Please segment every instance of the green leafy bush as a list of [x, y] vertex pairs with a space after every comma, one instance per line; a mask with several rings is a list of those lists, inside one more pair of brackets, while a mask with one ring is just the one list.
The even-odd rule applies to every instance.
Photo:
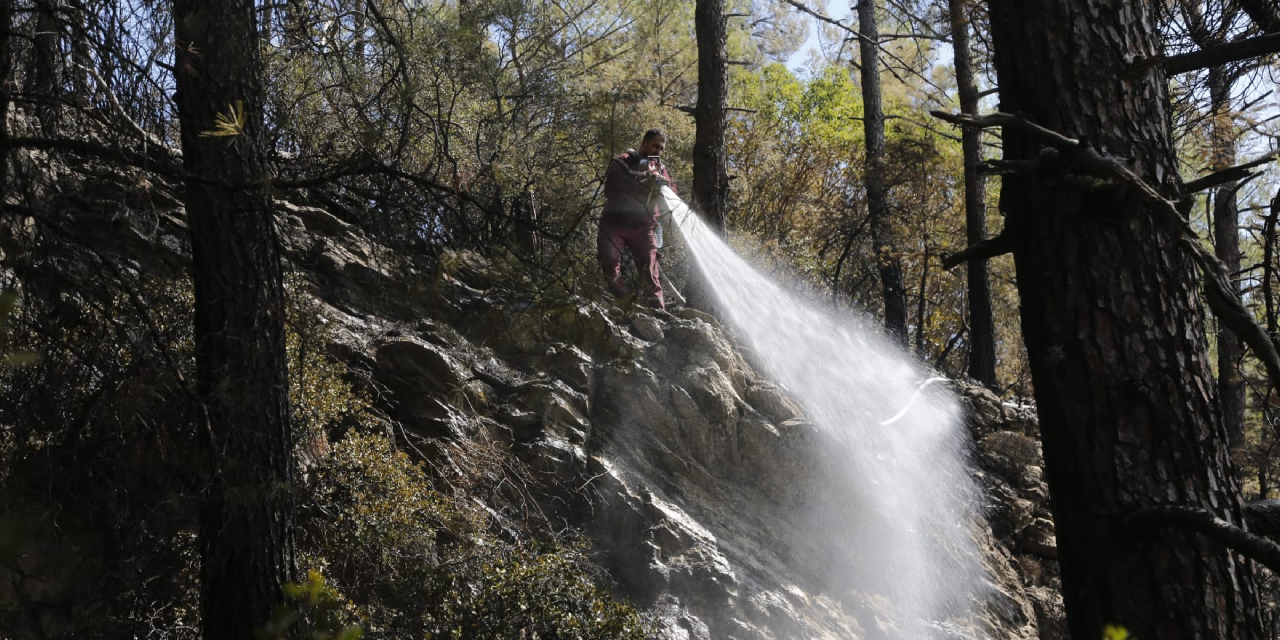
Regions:
[[310, 563], [321, 567], [351, 599], [347, 610], [372, 636], [447, 638], [644, 638], [650, 635], [645, 621], [632, 606], [615, 600], [601, 586], [581, 545], [556, 541], [509, 543], [486, 530], [487, 515], [464, 497], [455, 499], [432, 488], [425, 468], [394, 447], [386, 437], [353, 432], [333, 447], [331, 455], [317, 468], [309, 530]]

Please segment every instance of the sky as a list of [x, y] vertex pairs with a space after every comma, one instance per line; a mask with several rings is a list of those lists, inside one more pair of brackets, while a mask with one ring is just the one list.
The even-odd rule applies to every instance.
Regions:
[[[821, 53], [818, 36], [819, 31], [818, 20], [808, 16], [808, 38], [798, 51], [789, 58], [786, 64], [788, 68], [794, 71], [798, 71], [802, 69], [811, 52]], [[845, 19], [847, 24], [853, 25], [857, 23], [852, 20], [852, 13], [850, 0], [829, 0], [823, 14], [836, 19]], [[818, 3], [814, 2], [809, 5], [818, 11]]]

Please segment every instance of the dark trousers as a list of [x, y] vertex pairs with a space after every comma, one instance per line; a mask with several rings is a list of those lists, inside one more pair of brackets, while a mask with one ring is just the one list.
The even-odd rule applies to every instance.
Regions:
[[658, 308], [665, 308], [657, 255], [657, 247], [654, 229], [650, 226], [630, 227], [602, 221], [597, 240], [598, 258], [600, 266], [612, 292], [621, 297], [629, 296], [630, 289], [621, 277], [621, 257], [624, 248], [629, 248], [641, 278], [646, 303]]

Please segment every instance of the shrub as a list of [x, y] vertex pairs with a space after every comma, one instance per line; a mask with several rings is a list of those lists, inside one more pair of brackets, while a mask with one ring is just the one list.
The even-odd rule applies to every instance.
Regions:
[[644, 638], [650, 636], [647, 623], [631, 605], [617, 601], [602, 589], [581, 544], [556, 539], [538, 542], [507, 542], [485, 529], [487, 514], [464, 498], [449, 497], [432, 488], [427, 470], [400, 451], [384, 436], [353, 432], [333, 447], [332, 454], [317, 470], [311, 510], [315, 517], [309, 525], [311, 562], [323, 568], [352, 600], [350, 610], [371, 635], [385, 637], [474, 638]]

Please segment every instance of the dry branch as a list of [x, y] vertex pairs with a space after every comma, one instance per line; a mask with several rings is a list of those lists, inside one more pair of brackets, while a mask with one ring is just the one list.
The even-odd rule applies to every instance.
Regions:
[[1008, 235], [1003, 233], [992, 238], [977, 243], [944, 259], [942, 263], [943, 268], [949, 270], [963, 263], [978, 260], [986, 260], [1012, 252], [1013, 248], [1013, 239]]
[[1280, 52], [1280, 33], [1272, 33], [1264, 35], [1210, 47], [1195, 52], [1165, 57], [1152, 58], [1138, 64], [1142, 66], [1163, 65], [1168, 74], [1173, 75], [1221, 65]]
[[1266, 164], [1276, 158], [1278, 152], [1273, 152], [1247, 163], [1213, 172], [1184, 184], [1183, 193], [1188, 195], [1222, 184], [1233, 181], [1240, 180], [1253, 175], [1249, 170], [1256, 167]]
[[1280, 535], [1280, 500], [1259, 500], [1245, 503], [1245, 520], [1251, 532], [1259, 535], [1270, 536]]
[[1206, 510], [1198, 507], [1167, 505], [1140, 509], [1123, 519], [1126, 525], [1137, 531], [1161, 527], [1171, 527], [1196, 531], [1249, 558], [1259, 562], [1275, 572], [1280, 572], [1280, 545], [1223, 520]]

